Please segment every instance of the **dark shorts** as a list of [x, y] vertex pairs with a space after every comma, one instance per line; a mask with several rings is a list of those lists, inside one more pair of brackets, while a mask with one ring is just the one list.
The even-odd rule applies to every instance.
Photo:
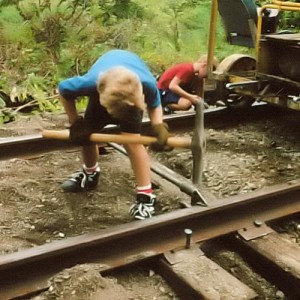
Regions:
[[92, 126], [96, 132], [100, 132], [106, 125], [113, 124], [119, 126], [121, 132], [125, 132], [137, 134], [137, 133], [141, 133], [142, 121], [143, 114], [134, 117], [128, 118], [130, 120], [122, 121], [114, 118], [109, 115], [106, 109], [101, 105], [100, 106], [99, 98], [98, 94], [89, 97], [88, 104], [84, 115], [84, 119], [92, 124]]
[[180, 98], [180, 96], [176, 94], [169, 90], [158, 90], [160, 91], [162, 106], [165, 106], [169, 104], [177, 104]]

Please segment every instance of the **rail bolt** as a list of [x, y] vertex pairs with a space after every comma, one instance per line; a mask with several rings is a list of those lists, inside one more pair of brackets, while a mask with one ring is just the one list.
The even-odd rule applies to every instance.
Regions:
[[253, 222], [255, 226], [259, 227], [263, 225], [263, 222], [259, 220], [256, 220]]
[[190, 248], [191, 243], [192, 231], [191, 229], [185, 229], [184, 232], [186, 237], [186, 241], [185, 248], [188, 248], [186, 249]]

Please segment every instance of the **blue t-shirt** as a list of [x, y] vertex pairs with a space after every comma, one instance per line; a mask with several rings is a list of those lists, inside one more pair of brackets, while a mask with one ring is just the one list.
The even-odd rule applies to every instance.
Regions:
[[67, 99], [74, 99], [80, 96], [91, 96], [97, 94], [97, 83], [100, 75], [111, 68], [121, 66], [127, 68], [138, 76], [142, 84], [145, 97], [145, 101], [149, 109], [150, 108], [154, 108], [160, 105], [160, 95], [156, 85], [156, 80], [143, 60], [138, 56], [130, 51], [122, 50], [111, 50], [100, 57], [92, 66], [87, 73], [82, 76], [76, 76], [62, 81], [58, 86], [60, 94]]

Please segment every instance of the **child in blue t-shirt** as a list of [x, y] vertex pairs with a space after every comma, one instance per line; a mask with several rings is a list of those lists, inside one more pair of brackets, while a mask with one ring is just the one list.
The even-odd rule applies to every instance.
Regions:
[[[60, 98], [70, 122], [70, 137], [73, 142], [82, 146], [82, 152], [83, 166], [82, 171], [76, 173], [70, 178], [63, 182], [62, 187], [65, 192], [79, 192], [96, 188], [99, 180], [100, 170], [98, 163], [98, 146], [88, 140], [91, 133], [100, 131], [108, 124], [118, 124], [122, 135], [140, 135], [143, 113], [146, 108], [152, 125], [153, 133], [157, 138], [157, 142], [152, 147], [157, 150], [164, 150], [169, 134], [167, 126], [162, 120], [162, 110], [159, 92], [156, 86], [156, 80], [142, 59], [134, 53], [123, 50], [111, 50], [100, 57], [92, 66], [86, 74], [70, 78], [59, 83], [59, 90]], [[126, 144], [125, 147], [136, 179], [137, 189], [136, 200], [130, 209], [130, 214], [137, 219], [143, 219], [153, 217], [156, 198], [152, 191], [150, 172], [150, 164], [147, 149], [141, 144]], [[83, 118], [78, 117], [75, 101], [80, 96], [87, 96], [89, 101]]]

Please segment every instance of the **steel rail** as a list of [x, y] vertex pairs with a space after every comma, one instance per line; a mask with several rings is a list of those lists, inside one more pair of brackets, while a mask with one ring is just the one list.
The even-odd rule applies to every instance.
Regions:
[[[13, 158], [27, 157], [29, 156], [41, 154], [52, 151], [76, 148], [70, 141], [64, 140], [47, 139], [43, 138], [42, 133], [12, 137], [0, 137], [0, 160], [7, 160]], [[218, 108], [206, 110], [204, 113], [204, 122], [206, 127], [217, 123], [219, 124], [223, 122], [232, 122], [234, 119], [237, 123], [242, 118], [246, 119], [251, 116], [253, 117], [268, 113], [271, 108], [266, 105], [259, 105], [257, 106], [253, 106], [251, 110], [245, 114], [241, 113], [237, 114], [225, 108]], [[164, 121], [169, 125], [171, 132], [189, 129], [190, 130], [193, 128], [195, 120], [195, 112], [191, 112], [187, 113], [164, 116]], [[146, 117], [143, 121], [142, 133], [147, 133], [150, 128], [150, 121]], [[102, 132], [111, 133], [118, 131], [116, 126], [108, 126]]]
[[0, 299], [8, 299], [26, 294], [38, 290], [46, 289], [48, 285], [47, 281], [51, 276], [64, 269], [82, 263], [97, 262], [103, 264], [103, 272], [122, 266], [151, 258], [155, 258], [168, 251], [179, 249], [185, 246], [184, 230], [188, 228], [193, 231], [192, 242], [196, 243], [251, 227], [258, 222], [266, 222], [292, 214], [300, 212], [300, 180], [289, 184], [283, 184], [249, 193], [222, 199], [213, 203], [211, 207], [195, 207], [187, 208], [154, 217], [150, 219], [121, 225], [91, 233], [50, 243], [0, 257]]
[[[46, 139], [42, 136], [42, 132], [37, 134], [34, 134], [22, 136], [0, 138], [0, 160], [7, 160], [13, 158], [25, 157], [42, 154], [48, 152], [59, 150], [64, 150], [68, 149], [77, 148], [79, 147], [73, 145], [70, 140]], [[188, 113], [188, 114], [169, 116], [165, 116], [165, 120], [174, 129], [178, 128], [182, 128], [186, 126], [192, 126], [195, 117], [195, 113]], [[103, 132], [108, 133], [112, 133], [118, 130], [115, 125], [111, 125], [104, 128]], [[149, 131], [150, 125], [149, 119], [145, 118], [143, 121], [143, 132]]]

